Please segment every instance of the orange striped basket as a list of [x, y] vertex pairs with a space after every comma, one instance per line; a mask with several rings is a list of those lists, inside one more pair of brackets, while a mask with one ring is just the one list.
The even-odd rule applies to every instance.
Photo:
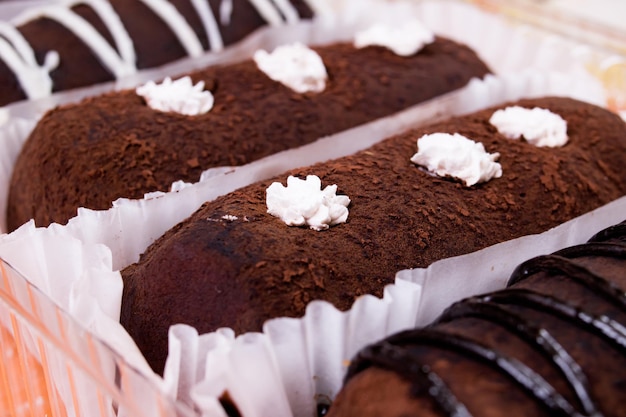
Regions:
[[0, 361], [0, 417], [74, 417], [166, 417], [191, 417], [197, 415], [192, 410], [166, 396], [150, 381], [129, 365], [111, 349], [79, 324], [46, 296], [0, 258], [0, 344], [2, 357]]

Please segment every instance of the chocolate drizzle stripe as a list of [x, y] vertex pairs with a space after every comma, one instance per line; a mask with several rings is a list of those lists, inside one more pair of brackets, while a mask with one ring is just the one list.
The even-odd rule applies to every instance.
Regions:
[[508, 331], [518, 336], [534, 349], [551, 361], [553, 365], [557, 367], [575, 393], [578, 400], [587, 415], [592, 415], [598, 411], [597, 407], [589, 393], [589, 384], [586, 376], [579, 365], [550, 333], [546, 329], [535, 326], [507, 307], [491, 303], [488, 297], [474, 297], [455, 304], [446, 310], [434, 324], [444, 323], [459, 319], [470, 317], [478, 318], [503, 327]]
[[[467, 357], [472, 357], [487, 364], [503, 373], [533, 397], [555, 416], [581, 416], [568, 401], [554, 389], [555, 388], [529, 367], [515, 359], [503, 355], [476, 341], [457, 334], [452, 335], [436, 329], [427, 328], [402, 332], [388, 338], [388, 343], [404, 346], [407, 350], [413, 345], [431, 345], [444, 349], [454, 351]], [[600, 412], [594, 412], [592, 416], [602, 416]]]
[[547, 255], [534, 258], [519, 265], [509, 279], [508, 286], [518, 283], [537, 273], [542, 272], [548, 273], [551, 275], [561, 275], [584, 285], [597, 293], [602, 295], [610, 302], [626, 313], [626, 295], [623, 290], [614, 284], [594, 274], [587, 269], [565, 258], [555, 255]]
[[502, 304], [511, 304], [538, 310], [551, 314], [559, 318], [572, 323], [600, 337], [617, 350], [623, 355], [626, 355], [626, 328], [620, 323], [604, 315], [596, 316], [551, 296], [538, 293], [525, 289], [512, 288], [480, 297], [486, 301]]
[[[384, 340], [363, 350], [352, 363], [346, 379], [371, 366], [377, 366], [411, 378], [416, 388], [415, 395], [427, 395], [432, 388], [443, 385], [447, 391], [445, 398], [458, 402], [443, 380], [426, 365], [416, 349], [427, 347], [455, 352], [467, 359], [485, 363], [504, 374], [550, 411], [550, 415], [591, 416], [602, 416], [589, 392], [590, 383], [580, 366], [550, 333], [541, 326], [541, 319], [534, 322], [524, 319], [524, 311], [517, 311], [514, 307], [536, 310], [562, 320], [565, 326], [575, 326], [602, 339], [622, 355], [626, 355], [626, 326], [604, 314], [596, 315], [584, 310], [585, 301], [579, 306], [570, 301], [524, 288], [510, 288], [500, 291], [468, 298], [451, 306], [431, 325], [423, 329], [408, 330], [391, 336]], [[608, 280], [596, 275], [573, 259], [584, 257], [626, 259], [626, 221], [595, 235], [589, 243], [567, 248], [550, 255], [534, 258], [518, 266], [509, 281], [509, 286], [540, 272], [568, 279], [623, 311], [626, 311], [626, 292]], [[437, 326], [471, 316], [502, 327], [507, 331], [518, 336], [538, 353], [549, 359], [565, 378], [574, 392], [582, 409], [581, 413], [547, 381], [527, 365], [475, 340], [481, 335], [473, 333], [470, 338]]]
[[570, 259], [581, 257], [593, 256], [608, 257], [620, 259], [626, 259], [626, 244], [620, 244], [601, 242], [594, 242], [570, 247], [554, 252], [553, 255], [559, 256]]
[[590, 238], [589, 241], [590, 243], [595, 242], [602, 242], [614, 239], [618, 239], [626, 241], [626, 220], [618, 224], [607, 228], [599, 232]]
[[444, 381], [427, 365], [419, 363], [418, 358], [407, 349], [383, 341], [364, 348], [352, 362], [344, 379], [344, 385], [353, 377], [360, 372], [372, 366], [391, 370], [407, 379], [411, 384], [411, 395], [416, 397], [422, 394], [428, 395], [445, 415], [452, 417], [471, 417], [471, 413], [466, 408], [456, 397]]

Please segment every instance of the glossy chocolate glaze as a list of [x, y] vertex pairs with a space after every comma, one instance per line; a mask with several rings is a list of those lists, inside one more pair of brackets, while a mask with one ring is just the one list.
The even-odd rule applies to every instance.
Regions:
[[[626, 299], [623, 280], [614, 283], [598, 272], [598, 268], [584, 267], [580, 260], [587, 260], [584, 265], [603, 264], [626, 259], [626, 221], [600, 232], [591, 238], [588, 243], [563, 249], [551, 255], [537, 257], [521, 264], [512, 275], [507, 289], [462, 300], [449, 308], [433, 323], [425, 328], [402, 332], [364, 349], [352, 361], [345, 379], [345, 384], [372, 366], [392, 371], [417, 388], [410, 392], [416, 400], [424, 396], [432, 398], [442, 416], [469, 415], [470, 407], [449, 386], [450, 380], [435, 373], [431, 363], [425, 362], [415, 353], [426, 346], [442, 350], [453, 350], [469, 360], [479, 361], [507, 376], [511, 383], [526, 391], [530, 399], [540, 404], [551, 415], [580, 416], [599, 416], [611, 414], [602, 409], [600, 400], [592, 394], [590, 379], [587, 374], [591, 369], [582, 367], [541, 321], [531, 321], [528, 311], [535, 311], [561, 320], [567, 332], [577, 332], [579, 338], [598, 337], [620, 355], [626, 358], [626, 328], [623, 321], [612, 318], [626, 312]], [[535, 363], [525, 363], [504, 355], [496, 348], [482, 342], [480, 333], [468, 337], [451, 330], [469, 318], [481, 320], [485, 332], [507, 332], [515, 335], [557, 370], [575, 395], [575, 402], [570, 400], [537, 372]], [[554, 285], [559, 286], [558, 296], [543, 293], [526, 280], [541, 278], [544, 284], [555, 276]], [[587, 302], [575, 303], [569, 295], [568, 286], [584, 286], [589, 296]], [[596, 314], [590, 306], [594, 303], [601, 303], [610, 314]], [[331, 416], [344, 415], [331, 406]], [[502, 415], [506, 415], [507, 404], [502, 404]], [[614, 371], [619, 374], [622, 370], [618, 367]], [[617, 392], [605, 395], [616, 396]]]

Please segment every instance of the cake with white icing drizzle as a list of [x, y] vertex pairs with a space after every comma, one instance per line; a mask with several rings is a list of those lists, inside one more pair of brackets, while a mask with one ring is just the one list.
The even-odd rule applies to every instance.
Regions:
[[197, 56], [206, 51], [217, 51], [242, 39], [263, 25], [280, 25], [311, 18], [318, 11], [323, 12], [324, 5], [318, 0], [292, 0], [286, 1], [254, 0], [67, 0], [59, 3], [32, 6], [10, 22], [0, 22], [0, 106], [24, 99], [37, 99], [56, 92], [113, 80], [141, 69], [155, 67], [186, 56]]
[[[470, 48], [445, 38], [437, 38], [411, 56], [401, 56], [382, 46], [355, 47], [349, 42], [309, 48], [303, 45], [286, 45], [247, 61], [199, 70], [172, 81], [149, 83], [134, 90], [113, 92], [51, 110], [41, 119], [26, 142], [16, 162], [10, 186], [7, 218], [10, 231], [33, 218], [38, 226], [46, 226], [52, 222], [64, 223], [76, 214], [77, 208], [106, 209], [118, 198], [142, 198], [147, 193], [170, 190], [172, 183], [182, 181], [191, 183], [199, 181], [202, 172], [210, 168], [242, 165], [280, 151], [304, 145], [321, 138], [394, 113], [464, 86], [473, 78], [481, 78], [490, 71]], [[269, 60], [268, 66], [258, 64]]]
[[[540, 233], [625, 195], [626, 179], [623, 162], [626, 151], [626, 124], [615, 113], [577, 100], [550, 97], [513, 103], [524, 108], [540, 107], [562, 117], [567, 123], [568, 143], [559, 147], [543, 147], [501, 134], [489, 121], [497, 107], [416, 129], [387, 139], [354, 155], [293, 170], [276, 177], [240, 189], [209, 202], [185, 220], [168, 231], [146, 250], [138, 262], [122, 270], [124, 284], [121, 321], [155, 370], [161, 372], [167, 352], [167, 330], [172, 323], [187, 323], [202, 333], [229, 326], [237, 332], [260, 331], [265, 320], [276, 317], [302, 317], [309, 302], [323, 299], [343, 311], [351, 307], [355, 299], [365, 294], [380, 296], [399, 270], [427, 266], [441, 259], [469, 253], [513, 238]], [[428, 151], [427, 159], [414, 158], [424, 136], [456, 133], [483, 146], [477, 159], [467, 146], [443, 150], [450, 162], [430, 164], [429, 160], [444, 158]], [[467, 181], [471, 177], [480, 177], [482, 182]], [[294, 181], [290, 176], [308, 181]]]
[[451, 306], [432, 324], [423, 329], [407, 330], [364, 348], [352, 359], [343, 388], [326, 415], [330, 417], [355, 416], [480, 416], [626, 416], [623, 399], [626, 371], [626, 221], [595, 234], [587, 243], [526, 261], [518, 267], [511, 277], [507, 289], [466, 299]]

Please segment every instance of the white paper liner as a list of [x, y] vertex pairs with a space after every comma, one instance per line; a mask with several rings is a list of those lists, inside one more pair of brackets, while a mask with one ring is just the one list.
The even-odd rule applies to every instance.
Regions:
[[[160, 385], [163, 381], [156, 377], [129, 335], [119, 324], [122, 287], [122, 280], [119, 272], [113, 270], [110, 250], [106, 246], [86, 244], [74, 238], [57, 233], [53, 229], [36, 228], [32, 221], [10, 234], [0, 235], [0, 257], [25, 276], [30, 282], [75, 319], [83, 328], [98, 336], [111, 346], [125, 346], [119, 353], [154, 384]], [[54, 388], [63, 401], [69, 415], [76, 415], [74, 407], [80, 407], [80, 416], [102, 416], [99, 409], [93, 407], [98, 401], [98, 387], [93, 384], [68, 384], [66, 357], [51, 352], [46, 357], [47, 370], [55, 384]], [[23, 333], [20, 338], [30, 353], [41, 361], [40, 348], [28, 334]], [[51, 329], [59, 326], [58, 316], [41, 312], [42, 318]], [[68, 345], [83, 346], [81, 335], [71, 332], [65, 334]], [[112, 363], [105, 371], [112, 382], [115, 378], [116, 370]], [[82, 357], [87, 358], [94, 353], [81, 348]], [[27, 304], [33, 300], [24, 299], [17, 301]], [[80, 372], [76, 372], [76, 378], [82, 378]], [[84, 410], [92, 410], [93, 414], [86, 414]], [[5, 324], [10, 320], [3, 318]], [[1, 311], [3, 317], [7, 312]]]
[[[34, 229], [30, 223], [12, 234], [0, 236], [0, 255], [21, 270], [36, 259], [41, 261], [23, 272], [64, 308], [82, 318], [82, 323], [137, 367], [153, 377], [135, 345], [117, 322], [119, 298], [107, 299], [104, 294], [113, 295], [115, 285], [108, 291], [95, 291], [94, 275], [112, 275], [112, 281], [119, 280], [116, 270], [135, 260], [150, 242], [194, 210], [205, 201], [261, 178], [265, 178], [289, 168], [352, 152], [350, 137], [366, 135], [373, 142], [413, 124], [440, 117], [443, 109], [449, 114], [461, 114], [504, 101], [543, 95], [564, 95], [602, 104], [603, 96], [596, 82], [585, 73], [575, 58], [564, 53], [557, 39], [546, 39], [547, 46], [500, 21], [463, 4], [447, 4], [444, 14], [436, 3], [424, 3], [421, 17], [439, 33], [459, 27], [459, 22], [470, 20], [476, 24], [475, 32], [464, 33], [462, 41], [469, 43], [479, 34], [490, 42], [475, 47], [482, 56], [495, 60], [489, 65], [515, 71], [500, 77], [489, 77], [483, 82], [474, 82], [461, 92], [362, 128], [330, 138], [338, 155], [328, 153], [323, 142], [283, 153], [211, 178], [206, 181], [151, 200], [120, 201], [109, 211], [82, 210], [67, 226], [54, 225], [46, 229]], [[399, 330], [427, 322], [452, 300], [502, 285], [513, 265], [543, 250], [549, 252], [573, 243], [580, 243], [602, 228], [622, 220], [626, 202], [622, 199], [591, 214], [558, 228], [549, 235], [528, 237], [482, 251], [475, 255], [491, 261], [484, 263], [468, 256], [443, 261], [426, 270], [400, 272], [395, 285], [387, 287], [383, 299], [367, 296], [359, 299], [350, 312], [341, 313], [325, 302], [312, 302], [303, 319], [274, 319], [265, 324], [263, 334], [253, 333], [236, 338], [227, 330], [200, 336], [186, 326], [173, 326], [170, 333], [170, 356], [162, 382], [167, 395], [198, 407], [203, 415], [224, 416], [217, 398], [226, 390], [245, 415], [312, 416], [318, 402], [332, 399], [340, 386], [347, 360], [364, 345]], [[47, 235], [99, 249], [102, 242], [112, 251], [99, 274], [89, 274], [71, 263], [84, 257], [79, 253], [67, 254], [60, 249], [61, 241], [48, 240]], [[466, 264], [478, 269], [471, 277], [488, 276], [487, 280], [480, 279], [448, 281], [449, 271], [467, 271]], [[548, 71], [554, 63], [549, 52], [552, 46], [559, 51], [569, 71]], [[510, 52], [503, 58], [501, 44], [510, 45], [510, 36], [517, 37], [521, 58]], [[27, 120], [11, 119], [10, 126], [13, 131], [32, 129], [33, 118]], [[525, 64], [541, 69], [544, 58], [549, 62], [542, 73], [533, 69], [519, 71]], [[56, 286], [71, 288], [69, 297], [55, 293]], [[506, 260], [512, 247], [516, 255], [515, 262]], [[5, 245], [19, 245], [19, 250], [3, 249]], [[7, 178], [0, 178], [0, 188], [9, 182]], [[69, 264], [52, 262], [63, 257]], [[492, 273], [481, 271], [487, 264]], [[317, 147], [322, 154], [311, 151]]]

